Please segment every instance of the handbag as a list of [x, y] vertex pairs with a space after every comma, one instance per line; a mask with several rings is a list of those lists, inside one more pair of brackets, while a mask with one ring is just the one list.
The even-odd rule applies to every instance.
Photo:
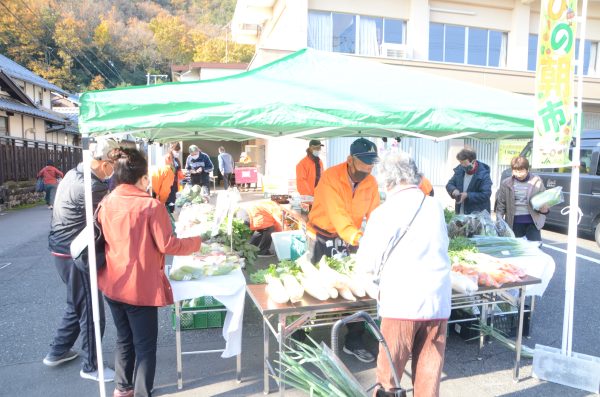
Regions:
[[35, 188], [35, 192], [44, 192], [45, 188], [43, 177], [42, 178], [41, 176], [37, 178]]
[[407, 226], [404, 228], [399, 229], [396, 233], [390, 240], [387, 247], [383, 252], [378, 270], [373, 281], [375, 284], [379, 285], [381, 273], [383, 268], [392, 252], [408, 231], [421, 209], [424, 201], [427, 196], [424, 195], [415, 213]]
[[[75, 237], [70, 246], [71, 256], [76, 267], [83, 272], [89, 273], [88, 250], [87, 234], [88, 228], [87, 226]], [[94, 240], [96, 255], [96, 270], [106, 267], [105, 246], [106, 244], [101, 226], [98, 222], [98, 212], [101, 207], [100, 203], [94, 213], [93, 219]]]

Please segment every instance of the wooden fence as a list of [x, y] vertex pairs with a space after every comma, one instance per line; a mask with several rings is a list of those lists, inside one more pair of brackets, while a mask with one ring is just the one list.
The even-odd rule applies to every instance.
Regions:
[[78, 147], [24, 139], [18, 138], [0, 136], [0, 186], [8, 181], [21, 181], [35, 179], [39, 170], [43, 168], [46, 164], [47, 160], [54, 160], [54, 166], [65, 173], [76, 166], [82, 159], [82, 149]]

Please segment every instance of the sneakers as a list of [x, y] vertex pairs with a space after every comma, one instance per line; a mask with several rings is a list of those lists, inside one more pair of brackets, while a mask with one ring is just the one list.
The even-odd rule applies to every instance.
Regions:
[[[80, 374], [81, 378], [86, 379], [93, 380], [98, 382], [100, 381], [99, 377], [99, 373], [98, 370], [97, 370], [90, 372], [85, 372], [81, 369]], [[105, 366], [104, 369], [104, 382], [111, 382], [114, 380], [115, 372], [110, 368]]]
[[54, 367], [66, 362], [70, 361], [74, 359], [78, 356], [77, 352], [73, 350], [69, 350], [60, 356], [56, 356], [49, 352], [43, 360], [43, 364], [50, 367]]
[[374, 361], [376, 359], [375, 358], [370, 352], [365, 349], [360, 348], [350, 349], [345, 346], [343, 348], [343, 352], [347, 353], [347, 354], [355, 356], [357, 359], [365, 363], [369, 363]]
[[269, 251], [264, 251], [266, 252], [259, 252], [257, 255], [257, 257], [263, 257], [261, 258], [267, 257], [271, 257], [275, 255], [275, 254]]

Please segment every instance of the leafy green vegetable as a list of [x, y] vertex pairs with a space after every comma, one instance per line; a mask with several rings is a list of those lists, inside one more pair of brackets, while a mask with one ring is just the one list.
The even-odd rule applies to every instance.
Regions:
[[465, 237], [460, 236], [450, 239], [448, 250], [449, 258], [450, 256], [451, 263], [474, 263], [474, 261], [468, 259], [470, 254], [479, 252], [474, 242], [469, 239]]
[[451, 210], [447, 208], [444, 208], [444, 211], [445, 223], [448, 224], [455, 214], [454, 211]]

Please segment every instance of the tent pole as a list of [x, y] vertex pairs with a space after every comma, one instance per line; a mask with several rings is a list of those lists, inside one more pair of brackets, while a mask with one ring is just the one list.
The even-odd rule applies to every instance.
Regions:
[[93, 219], [93, 211], [91, 165], [92, 157], [89, 148], [83, 150], [84, 189], [85, 207], [86, 224], [88, 247], [88, 258], [91, 289], [92, 308], [95, 338], [95, 345], [97, 357], [97, 368], [100, 380], [99, 385], [100, 397], [106, 397], [104, 377], [104, 370], [100, 324], [99, 298], [98, 294], [97, 271]]
[[[565, 292], [565, 301], [563, 325], [562, 348], [562, 354], [568, 357], [572, 355], [574, 297], [576, 266], [577, 227], [579, 222], [579, 194], [581, 134], [582, 112], [583, 72], [584, 49], [584, 45], [580, 45], [578, 50], [577, 59], [577, 102], [575, 114], [576, 121], [574, 133], [575, 141], [575, 146], [572, 151], [572, 168], [569, 207], [568, 238], [566, 265]], [[581, 17], [579, 38], [582, 44], [585, 42], [587, 11], [587, 0], [583, 0]]]

